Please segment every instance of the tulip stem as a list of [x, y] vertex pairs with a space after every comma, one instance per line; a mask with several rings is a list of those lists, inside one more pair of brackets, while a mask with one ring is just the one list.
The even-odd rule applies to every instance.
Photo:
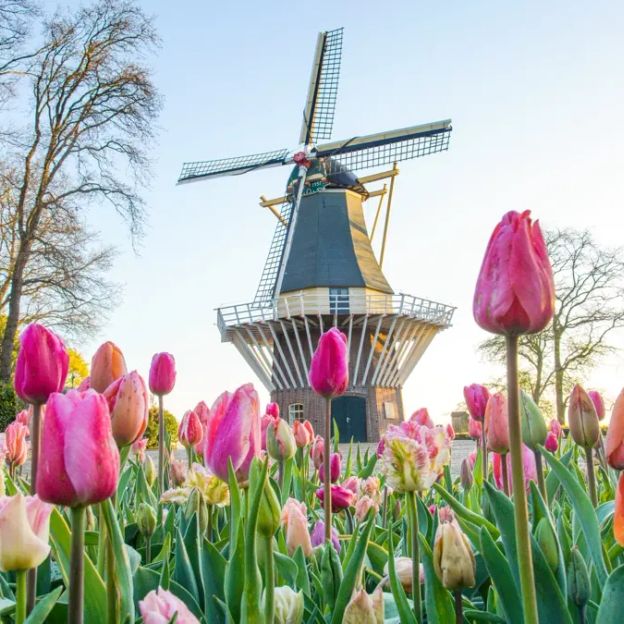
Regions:
[[535, 457], [536, 469], [538, 480], [538, 487], [544, 501], [548, 506], [548, 499], [545, 484], [543, 466], [542, 458], [541, 454], [539, 450], [534, 450], [533, 452]]
[[165, 459], [165, 426], [163, 404], [163, 396], [158, 394], [158, 415], [159, 437], [158, 454], [159, 496], [164, 492], [164, 477], [165, 473], [164, 469]]
[[415, 616], [418, 624], [422, 623], [422, 613], [420, 589], [420, 567], [419, 544], [419, 536], [418, 515], [416, 505], [416, 499], [413, 490], [406, 492], [406, 498], [408, 513], [408, 517], [411, 530], [411, 545], [412, 567], [412, 596]]
[[504, 493], [508, 496], [510, 495], [509, 486], [509, 481], [507, 461], [507, 453], [502, 453], [500, 457], [501, 459], [501, 468], [503, 487]]
[[212, 542], [213, 526], [213, 504], [206, 504], [207, 512], [207, 521], [206, 534], [208, 542]]
[[188, 470], [190, 471], [192, 467], [193, 461], [193, 449], [190, 445], [187, 449], [187, 456]]
[[[31, 495], [36, 495], [36, 481], [38, 469], [40, 446], [41, 418], [41, 404], [33, 404], [33, 412], [31, 424], [31, 474], [30, 491]], [[31, 612], [35, 605], [36, 599], [37, 572], [37, 568], [33, 568], [28, 571], [27, 579], [27, 613]]]
[[382, 528], [385, 529], [387, 528], [387, 522], [388, 500], [388, 486], [384, 485], [383, 493], [382, 516]]
[[273, 545], [273, 536], [263, 537], [265, 552], [265, 621], [268, 623], [274, 623], [274, 587], [275, 583], [274, 576]]
[[146, 564], [150, 564], [151, 562], [151, 539], [152, 539], [151, 535], [146, 536], [145, 554], [145, 558]]
[[520, 577], [520, 582], [525, 624], [538, 624], [537, 604], [529, 530], [529, 525], [522, 456], [522, 441], [520, 417], [520, 392], [518, 378], [518, 335], [506, 335], [509, 438], [510, 443], [512, 482], [514, 501], [514, 519]]
[[593, 449], [590, 447], [585, 447], [586, 468], [589, 491], [591, 500], [594, 507], [597, 507], [598, 502], [597, 498], [594, 467], [593, 456]]
[[486, 434], [485, 430], [485, 426], [483, 424], [482, 431], [481, 440], [482, 462], [482, 467], [483, 481], [484, 485], [487, 481], [488, 475], [488, 455]]
[[325, 422], [324, 432], [325, 436], [323, 457], [324, 475], [324, 507], [325, 541], [331, 543], [331, 489], [330, 466], [331, 444], [331, 397], [326, 398]]
[[463, 614], [463, 607], [462, 594], [461, 590], [454, 590], [454, 598], [455, 614], [456, 624], [463, 624], [464, 619]]
[[84, 586], [84, 541], [85, 519], [86, 507], [77, 507], [71, 509], [71, 554], [69, 584], [68, 624], [83, 624]]
[[16, 572], [16, 601], [15, 620], [15, 624], [22, 624], [26, 618], [27, 606], [27, 570], [20, 570]]

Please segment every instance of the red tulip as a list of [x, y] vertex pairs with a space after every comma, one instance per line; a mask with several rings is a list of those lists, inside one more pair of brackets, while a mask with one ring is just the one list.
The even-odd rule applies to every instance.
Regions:
[[481, 439], [482, 433], [482, 423], [469, 416], [468, 421], [468, 431], [469, 435], [472, 439], [477, 440]]
[[617, 398], [613, 408], [611, 419], [608, 427], [605, 444], [605, 450], [607, 461], [612, 468], [616, 470], [624, 470], [624, 390], [622, 390]]
[[181, 444], [187, 449], [193, 447], [203, 439], [203, 429], [198, 414], [193, 410], [187, 410], [184, 415], [179, 425], [178, 432], [178, 438]]
[[59, 392], [63, 389], [67, 375], [69, 363], [69, 357], [62, 340], [55, 334], [40, 324], [32, 323], [25, 328], [20, 336], [20, 347], [16, 363], [14, 382], [15, 391], [20, 398], [28, 403], [39, 404], [45, 403], [51, 393]]
[[434, 424], [428, 412], [427, 408], [420, 408], [413, 413], [409, 420], [421, 426], [425, 426], [429, 428], [433, 428]]
[[557, 452], [558, 446], [558, 441], [557, 436], [551, 430], [547, 435], [544, 446], [547, 450], [553, 453]]
[[492, 395], [488, 401], [485, 413], [485, 425], [487, 445], [488, 449], [497, 453], [505, 453], [509, 451], [509, 434], [506, 396], [502, 393], [496, 393]]
[[90, 387], [98, 392], [103, 392], [115, 381], [127, 373], [126, 363], [123, 354], [117, 345], [110, 341], [107, 341], [98, 348], [91, 361]]
[[175, 359], [170, 353], [162, 352], [154, 355], [151, 363], [149, 375], [149, 386], [152, 393], [156, 395], [161, 396], [168, 394], [172, 391], [175, 384], [176, 378]]
[[217, 476], [226, 482], [228, 476], [228, 459], [230, 459], [239, 479], [246, 481], [252, 459], [259, 454], [261, 444], [260, 433], [259, 401], [256, 391], [250, 383], [240, 387], [232, 394], [225, 392], [218, 398], [212, 407], [205, 439], [204, 460], [208, 468]]
[[544, 240], [538, 222], [532, 223], [529, 210], [519, 213], [512, 211], [506, 214], [495, 229], [489, 241], [476, 286], [473, 304], [473, 312], [476, 322], [485, 330], [493, 333], [514, 335], [539, 332], [547, 326], [554, 314], [555, 294], [552, 270]]
[[65, 394], [56, 393], [51, 395], [48, 402], [43, 427], [40, 461], [36, 484], [38, 497], [47, 502], [72, 507], [78, 507], [100, 502], [110, 497], [116, 490], [120, 467], [120, 455], [113, 437], [108, 405], [105, 397], [92, 390], [81, 392], [72, 390]]
[[28, 449], [29, 445], [26, 439], [29, 433], [28, 427], [17, 421], [13, 421], [7, 427], [5, 431], [4, 450], [6, 463], [13, 469], [24, 464], [27, 459]]
[[[355, 500], [355, 495], [353, 491], [344, 487], [337, 485], [331, 485], [331, 509], [334, 513], [352, 506]], [[324, 502], [324, 488], [319, 488], [316, 492], [316, 495], [323, 505]]]
[[108, 403], [111, 419], [113, 437], [120, 448], [131, 444], [141, 437], [147, 428], [149, 406], [147, 389], [144, 381], [137, 371], [132, 371], [131, 373], [124, 375], [111, 384], [103, 393]]
[[[333, 484], [337, 481], [340, 476], [341, 472], [341, 457], [339, 453], [332, 453], [330, 456], [330, 480]], [[325, 474], [324, 467], [321, 463], [319, 470], [319, 477], [320, 481], [324, 483], [325, 479]]]
[[293, 432], [295, 439], [298, 448], [303, 448], [309, 445], [314, 438], [314, 431], [311, 424], [308, 420], [303, 421], [295, 420], [293, 424]]
[[620, 474], [616, 491], [615, 502], [613, 526], [614, 536], [620, 546], [624, 546], [624, 472]]
[[490, 396], [488, 389], [486, 387], [479, 384], [472, 384], [469, 386], [464, 387], [464, 396], [469, 413], [474, 420], [483, 421], [488, 400]]
[[593, 403], [599, 420], [603, 420], [605, 413], [605, 407], [603, 399], [601, 395], [598, 391], [593, 390], [587, 392], [588, 396], [589, 396]]
[[321, 465], [323, 464], [324, 450], [324, 440], [321, 436], [317, 435], [314, 440], [310, 449], [310, 454], [312, 458], [315, 469], [319, 470]]
[[346, 391], [349, 382], [347, 338], [338, 328], [332, 328], [320, 336], [317, 348], [312, 358], [309, 374], [309, 381], [311, 386], [318, 394], [327, 398], [339, 396]]

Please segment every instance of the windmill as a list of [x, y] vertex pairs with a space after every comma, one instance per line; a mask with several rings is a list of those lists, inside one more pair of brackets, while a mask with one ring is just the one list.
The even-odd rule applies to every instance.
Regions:
[[[270, 200], [261, 195], [261, 206], [270, 209], [278, 221], [253, 302], [219, 309], [216, 317], [223, 341], [233, 343], [291, 422], [295, 419], [310, 419], [315, 427], [321, 427], [322, 404], [308, 385], [309, 363], [319, 335], [331, 325], [340, 327], [347, 335], [350, 358], [350, 387], [344, 396], [333, 400], [332, 411], [343, 440], [376, 440], [390, 423], [403, 419], [401, 388], [435, 335], [449, 326], [455, 308], [402, 293], [394, 293], [382, 271], [394, 185], [398, 173], [397, 162], [448, 150], [452, 121], [446, 120], [337, 141], [331, 140], [341, 61], [343, 28], [319, 33], [299, 138], [299, 147], [219, 160], [184, 163], [178, 184], [287, 165], [293, 167], [284, 196]], [[364, 215], [363, 204], [374, 197], [379, 197], [370, 236]], [[379, 259], [373, 250], [373, 242], [385, 200], [386, 205]], [[358, 178], [353, 171], [392, 165], [392, 169]], [[370, 190], [365, 185], [389, 179], [380, 189]]]

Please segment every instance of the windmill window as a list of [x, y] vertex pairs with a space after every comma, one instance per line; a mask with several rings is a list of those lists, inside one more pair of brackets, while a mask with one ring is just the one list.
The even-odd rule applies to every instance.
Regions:
[[289, 424], [292, 425], [295, 420], [304, 421], [304, 405], [301, 403], [293, 403], [288, 405], [288, 416]]
[[329, 288], [329, 295], [330, 313], [335, 314], [349, 314], [349, 288]]

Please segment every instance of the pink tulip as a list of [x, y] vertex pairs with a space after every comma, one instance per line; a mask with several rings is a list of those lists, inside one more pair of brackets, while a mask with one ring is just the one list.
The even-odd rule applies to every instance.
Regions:
[[148, 442], [147, 438], [140, 438], [135, 441], [132, 445], [132, 450], [138, 462], [142, 464], [145, 459], [145, 454], [147, 447]]
[[228, 459], [230, 459], [238, 478], [246, 481], [252, 459], [258, 455], [261, 448], [259, 406], [258, 396], [252, 384], [247, 384], [240, 387], [232, 394], [225, 392], [218, 398], [212, 408], [205, 439], [204, 461], [213, 474], [226, 481], [228, 477]]
[[476, 322], [485, 330], [493, 333], [514, 335], [539, 332], [547, 326], [554, 313], [555, 295], [552, 271], [546, 247], [538, 222], [532, 223], [529, 210], [519, 213], [512, 211], [506, 214], [495, 229], [489, 241], [476, 286], [473, 304], [473, 312]]
[[[529, 489], [529, 481], [537, 482], [537, 472], [534, 454], [528, 446], [522, 444], [522, 456], [524, 477], [525, 489]], [[503, 489], [501, 459], [501, 455], [497, 453], [492, 453], [492, 464], [495, 483], [498, 489]], [[512, 492], [511, 473], [511, 456], [508, 452], [505, 456], [507, 463], [510, 494]]]
[[34, 404], [44, 404], [51, 393], [59, 392], [63, 389], [67, 375], [69, 363], [69, 357], [63, 342], [57, 335], [40, 324], [32, 323], [25, 328], [20, 336], [20, 346], [15, 368], [14, 385], [17, 395], [24, 401]]
[[550, 430], [547, 435], [544, 445], [547, 450], [553, 453], [557, 452], [558, 446], [558, 440], [556, 435]]
[[63, 506], [76, 507], [100, 502], [110, 497], [116, 490], [120, 467], [119, 452], [113, 437], [109, 410], [105, 397], [92, 390], [81, 392], [71, 390], [66, 394], [54, 393], [49, 397], [43, 429], [39, 470], [37, 474], [36, 491], [42, 500]]
[[452, 522], [456, 519], [453, 511], [451, 507], [447, 506], [444, 506], [439, 508], [438, 512], [438, 516], [440, 523], [447, 523]]
[[469, 453], [467, 460], [471, 470], [475, 468], [474, 467], [476, 463], [477, 454], [476, 450], [474, 450]]
[[612, 468], [616, 470], [624, 470], [624, 390], [622, 390], [618, 396], [614, 405], [610, 422], [608, 428], [605, 443], [605, 452], [607, 461]]
[[[339, 453], [332, 453], [330, 456], [330, 480], [333, 484], [337, 481], [340, 476], [341, 472], [341, 457]], [[324, 483], [325, 479], [325, 474], [324, 467], [322, 464], [319, 468], [319, 477], [320, 481]]]
[[469, 435], [472, 439], [477, 440], [481, 439], [482, 433], [482, 423], [476, 420], [469, 416], [468, 421], [468, 431]]
[[332, 328], [320, 336], [317, 348], [312, 358], [309, 374], [309, 381], [311, 386], [318, 394], [327, 398], [335, 397], [344, 393], [348, 387], [349, 379], [347, 341], [346, 336], [336, 328]]
[[293, 424], [293, 433], [295, 438], [296, 444], [298, 448], [304, 448], [310, 444], [314, 438], [314, 431], [311, 423], [307, 420], [303, 421], [295, 420]]
[[184, 415], [179, 425], [178, 432], [178, 438], [181, 444], [187, 449], [193, 447], [203, 439], [203, 429], [198, 414], [193, 410], [187, 410]]
[[[355, 494], [350, 490], [344, 487], [337, 485], [331, 485], [331, 511], [334, 513], [347, 508], [353, 505], [355, 498]], [[320, 488], [316, 491], [316, 495], [323, 505], [324, 502], [324, 488]]]
[[90, 387], [98, 392], [103, 392], [115, 381], [127, 373], [126, 363], [122, 352], [117, 345], [110, 341], [107, 341], [98, 348], [91, 361]]
[[[178, 487], [182, 486], [186, 479], [187, 475], [187, 469], [185, 463], [179, 460], [171, 459], [170, 461], [169, 468], [170, 480], [173, 487]], [[198, 464], [194, 464], [195, 466]]]
[[364, 521], [367, 517], [371, 509], [373, 509], [375, 514], [378, 513], [379, 507], [377, 503], [373, 499], [368, 496], [363, 496], [356, 500], [355, 507], [355, 515], [356, 519], [360, 522]]
[[[322, 546], [325, 542], [325, 526], [323, 520], [318, 520], [314, 526], [311, 535], [311, 542], [313, 547]], [[338, 531], [332, 525], [331, 530], [331, 541], [333, 546], [337, 553], [340, 553], [341, 547]]]
[[199, 418], [200, 422], [202, 426], [202, 438], [195, 446], [195, 452], [199, 455], [203, 456], [203, 453], [205, 444], [205, 440], [204, 440], [210, 416], [210, 409], [203, 400], [197, 404], [193, 410]]
[[490, 395], [488, 390], [486, 387], [479, 384], [472, 384], [469, 386], [464, 387], [464, 396], [469, 413], [472, 418], [478, 421], [482, 422], [484, 418], [486, 408]]
[[76, 389], [83, 392], [91, 388], [91, 377], [87, 375], [80, 383]]
[[361, 479], [354, 475], [352, 475], [342, 482], [342, 487], [346, 489], [351, 491], [353, 494], [357, 494], [360, 488], [361, 483]]
[[509, 450], [509, 434], [507, 410], [507, 401], [504, 393], [495, 393], [489, 399], [486, 407], [485, 416], [485, 425], [487, 446], [489, 450], [499, 453], [507, 453]]
[[312, 458], [314, 466], [316, 470], [320, 470], [321, 465], [323, 464], [324, 452], [324, 440], [321, 436], [317, 435], [314, 440], [310, 449], [310, 454]]
[[557, 419], [558, 418], [552, 418], [550, 421], [549, 425], [549, 429], [555, 436], [558, 440], [561, 437], [562, 433], [562, 429], [561, 425]]
[[450, 441], [454, 440], [456, 436], [455, 431], [452, 425], [450, 423], [446, 425], [446, 435]]
[[430, 514], [430, 515], [435, 516], [437, 511], [437, 505], [433, 504], [431, 504], [430, 506], [429, 504], [428, 510]]
[[427, 408], [420, 408], [411, 415], [410, 421], [417, 424], [421, 426], [425, 426], [429, 428], [433, 428], [434, 424], [432, 420], [429, 415]]
[[306, 505], [294, 499], [289, 498], [284, 506], [281, 516], [281, 520], [286, 532], [286, 543], [289, 554], [292, 556], [298, 547], [301, 547], [305, 556], [310, 556], [312, 553], [312, 545], [310, 535], [308, 530]]
[[32, 415], [30, 409], [26, 409], [21, 411], [15, 416], [15, 421], [20, 423], [30, 429], [30, 424]]
[[139, 608], [142, 618], [144, 624], [167, 624], [175, 619], [176, 624], [199, 624], [199, 620], [195, 617], [184, 603], [172, 593], [159, 586], [157, 590], [153, 590], [147, 594], [143, 600], [139, 601]]
[[5, 431], [4, 450], [6, 463], [10, 466], [12, 470], [19, 466], [23, 465], [27, 459], [29, 445], [26, 439], [29, 433], [28, 428], [20, 422], [14, 421], [7, 426]]
[[176, 378], [175, 359], [170, 353], [162, 352], [154, 355], [151, 363], [149, 375], [149, 386], [152, 393], [158, 396], [162, 396], [170, 393], [173, 389], [175, 384]]
[[378, 458], [381, 458], [384, 452], [385, 448], [385, 437], [381, 437], [381, 438], [378, 443], [376, 449], [376, 454]]
[[593, 403], [599, 420], [603, 420], [605, 415], [605, 408], [604, 401], [601, 394], [598, 391], [592, 390], [587, 392], [588, 396], [589, 396]]
[[111, 419], [113, 437], [120, 448], [131, 444], [142, 436], [147, 427], [149, 404], [147, 389], [144, 381], [137, 371], [132, 371], [131, 373], [124, 375], [112, 383], [103, 393], [108, 403]]
[[269, 402], [266, 407], [265, 414], [266, 416], [270, 416], [276, 419], [280, 417], [280, 411], [279, 404], [275, 402]]

